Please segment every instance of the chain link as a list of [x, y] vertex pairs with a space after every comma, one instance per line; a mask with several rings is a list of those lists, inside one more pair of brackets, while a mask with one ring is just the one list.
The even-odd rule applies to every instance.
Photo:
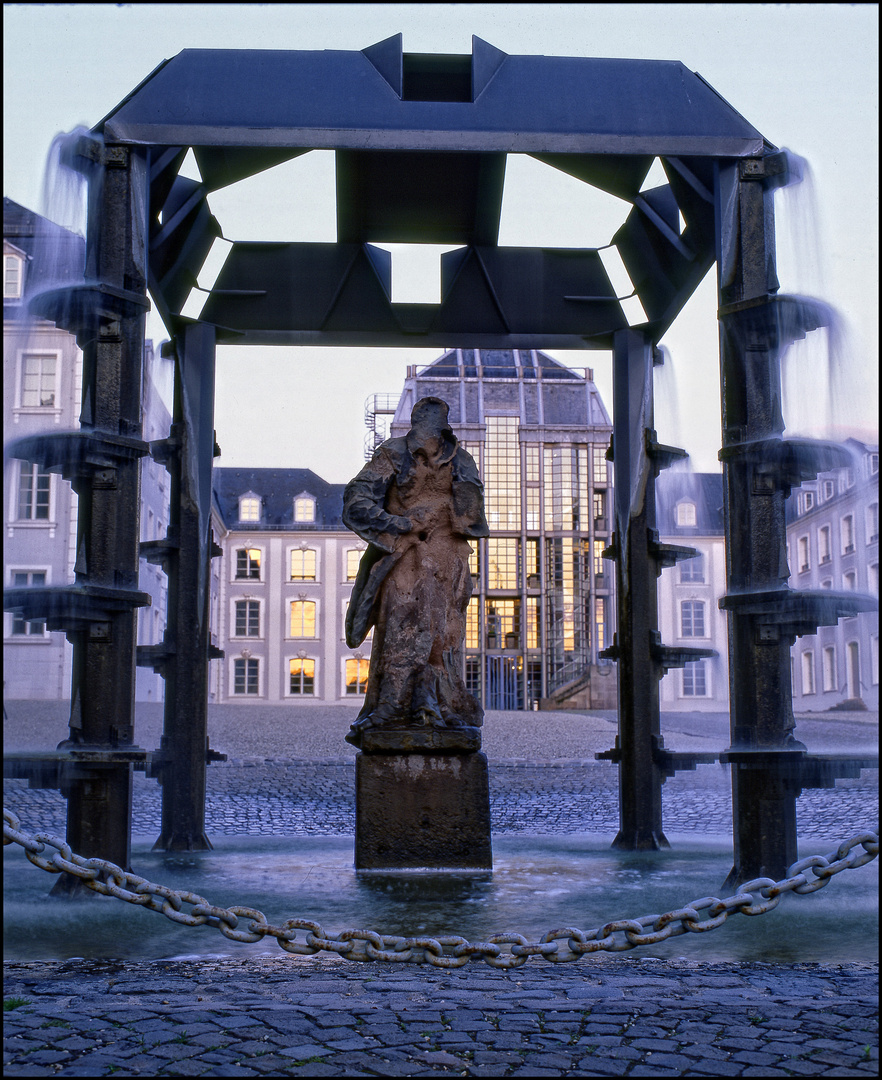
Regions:
[[51, 873], [70, 873], [80, 878], [88, 889], [163, 913], [169, 920], [190, 926], [211, 925], [231, 940], [248, 943], [274, 936], [282, 950], [297, 955], [314, 955], [322, 951], [339, 954], [350, 960], [423, 963], [440, 968], [456, 968], [478, 959], [495, 968], [519, 968], [535, 955], [554, 963], [572, 962], [589, 953], [626, 951], [642, 945], [652, 945], [685, 933], [704, 933], [720, 927], [731, 914], [761, 915], [776, 907], [785, 893], [809, 894], [827, 885], [835, 874], [867, 864], [878, 856], [879, 834], [870, 831], [853, 836], [825, 856], [809, 856], [794, 863], [780, 882], [763, 876], [744, 883], [736, 894], [724, 899], [708, 895], [667, 913], [611, 921], [591, 931], [568, 927], [551, 930], [535, 943], [516, 933], [495, 934], [483, 942], [471, 942], [457, 934], [438, 938], [385, 935], [366, 929], [347, 929], [329, 936], [317, 921], [292, 917], [279, 926], [271, 925], [261, 911], [247, 906], [217, 907], [196, 893], [157, 885], [106, 860], [80, 857], [61, 839], [42, 833], [31, 835], [23, 831], [18, 816], [4, 807], [3, 843], [22, 845], [30, 862]]

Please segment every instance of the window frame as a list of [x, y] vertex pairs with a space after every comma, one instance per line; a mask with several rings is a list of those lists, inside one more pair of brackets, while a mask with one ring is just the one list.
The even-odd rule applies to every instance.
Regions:
[[[261, 640], [263, 636], [263, 601], [254, 597], [239, 597], [231, 598], [232, 605], [231, 618], [231, 640]], [[246, 616], [246, 633], [239, 633], [239, 605], [248, 605], [249, 610]], [[252, 608], [256, 608], [257, 616], [257, 632], [253, 634], [249, 632]]]
[[[702, 600], [691, 599], [680, 601], [680, 637], [685, 638], [705, 638], [709, 637], [706, 616], [706, 603]], [[700, 610], [701, 616], [701, 633], [695, 632], [696, 622], [695, 616], [696, 610]], [[686, 631], [686, 614], [687, 604], [690, 609], [690, 616], [689, 620], [690, 632]]]
[[[288, 656], [286, 668], [286, 685], [285, 696], [291, 698], [299, 700], [306, 697], [317, 697], [319, 659], [313, 656]], [[302, 665], [311, 664], [312, 668], [311, 678], [312, 689], [308, 691], [293, 691], [292, 686], [292, 676], [291, 665], [298, 662]], [[305, 676], [301, 670], [301, 687]]]
[[[265, 551], [263, 547], [258, 545], [245, 543], [241, 546], [237, 545], [232, 548], [236, 556], [231, 562], [231, 568], [233, 572], [232, 582], [264, 582], [263, 571], [265, 563]], [[259, 560], [257, 564], [258, 576], [252, 574], [239, 576], [239, 556], [240, 552], [248, 553], [257, 551], [259, 555]], [[251, 561], [249, 556], [249, 566]]]
[[[705, 660], [687, 662], [682, 668], [681, 691], [681, 698], [707, 698], [711, 696], [710, 687], [709, 667]], [[704, 689], [700, 693], [696, 688], [699, 675]], [[687, 690], [687, 674], [691, 680], [692, 690]]]
[[[317, 548], [302, 544], [291, 546], [288, 550], [288, 582], [302, 582], [317, 583], [319, 579], [319, 557]], [[296, 555], [300, 555], [305, 563], [308, 555], [312, 555], [312, 576], [306, 576], [306, 567], [304, 567], [304, 576], [294, 576], [294, 568], [293, 563]]]
[[[696, 503], [692, 500], [686, 499], [682, 499], [675, 505], [675, 523], [677, 528], [693, 528], [697, 527], [697, 508]], [[685, 516], [690, 516], [689, 512], [691, 512], [691, 520], [687, 521], [681, 520]]]
[[[684, 560], [679, 563], [679, 583], [684, 584], [694, 584], [696, 583], [705, 584], [707, 580], [705, 570], [706, 557], [704, 552], [698, 552], [696, 556]], [[692, 568], [697, 562], [699, 575], [686, 576], [685, 572], [688, 567]]]
[[[16, 459], [17, 468], [10, 496], [12, 503], [9, 524], [14, 527], [35, 528], [57, 528], [56, 516], [56, 491], [55, 474], [41, 469], [37, 464]], [[20, 516], [22, 501], [22, 486], [25, 475], [29, 472], [33, 481], [41, 477], [48, 478], [47, 490], [48, 494], [46, 517], [31, 516], [27, 517]], [[33, 483], [30, 501], [31, 509], [35, 508], [34, 497], [39, 489], [36, 483]]]
[[[5, 627], [4, 638], [15, 644], [26, 642], [36, 643], [49, 640], [50, 633], [47, 628], [45, 620], [26, 620], [14, 612], [5, 613]], [[46, 565], [42, 566], [7, 566], [6, 571], [7, 588], [45, 587], [51, 583], [51, 567]], [[16, 623], [20, 620], [25, 627], [42, 626], [40, 630], [27, 629], [22, 632], [16, 632]], [[23, 583], [16, 583], [15, 579], [16, 575], [27, 575], [29, 580]], [[32, 582], [33, 575], [42, 575], [42, 582]]]
[[[309, 524], [315, 524], [317, 520], [317, 500], [315, 496], [308, 492], [304, 491], [294, 497], [292, 505], [293, 524], [295, 528], [300, 525]], [[304, 517], [299, 515], [299, 506], [310, 506], [311, 513], [309, 517]]]
[[[290, 640], [316, 640], [320, 639], [319, 628], [319, 600], [308, 596], [301, 596], [288, 600], [287, 623], [287, 632], [286, 637]], [[313, 609], [313, 626], [314, 632], [310, 635], [293, 632], [293, 610], [295, 605], [310, 605]], [[305, 622], [301, 616], [301, 628]]]
[[[238, 698], [262, 696], [262, 685], [263, 667], [260, 657], [246, 656], [231, 657], [231, 669], [230, 696]], [[240, 663], [245, 665], [244, 680], [245, 689], [240, 692], [236, 690], [237, 680], [237, 667]], [[249, 671], [252, 664], [256, 673], [256, 688], [253, 692], [248, 690], [249, 680]]]
[[[262, 522], [263, 518], [263, 500], [256, 492], [248, 491], [239, 496], [238, 503], [238, 522], [253, 524]], [[244, 515], [243, 511], [247, 505], [254, 504], [256, 508], [256, 516], [248, 515]]]
[[[15, 251], [4, 250], [4, 303], [16, 303], [22, 301], [24, 294], [24, 283], [26, 263], [26, 256]], [[15, 280], [16, 292], [7, 291], [7, 285], [9, 281], [9, 270], [13, 264], [16, 269]]]
[[[342, 670], [342, 699], [355, 698], [363, 698], [366, 694], [366, 690], [370, 664], [370, 659], [362, 656], [343, 657]], [[347, 667], [353, 663], [358, 664], [354, 691], [349, 690], [349, 683], [347, 679]], [[362, 679], [362, 669], [365, 673]]]

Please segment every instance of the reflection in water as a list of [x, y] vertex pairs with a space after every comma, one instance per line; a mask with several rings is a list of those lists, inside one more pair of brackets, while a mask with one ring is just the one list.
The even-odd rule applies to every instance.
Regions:
[[[572, 835], [547, 837], [496, 836], [494, 872], [356, 872], [352, 867], [352, 838], [274, 838], [218, 837], [214, 851], [182, 854], [150, 852], [151, 839], [132, 845], [135, 871], [156, 883], [194, 891], [216, 905], [245, 905], [262, 910], [272, 924], [294, 917], [313, 919], [331, 934], [354, 927], [407, 936], [461, 935], [474, 942], [498, 933], [520, 933], [532, 940], [562, 926], [593, 929], [608, 921], [670, 911], [704, 895], [729, 895], [720, 891], [731, 862], [731, 842], [721, 837], [704, 841], [677, 835], [673, 852], [625, 852], [609, 849], [607, 836]], [[189, 928], [169, 922], [163, 916], [101, 895], [70, 903], [47, 898], [53, 879], [29, 863], [16, 845], [5, 850], [5, 959], [36, 960], [81, 957], [99, 959], [150, 959], [191, 956], [279, 955], [280, 949], [271, 938], [251, 945], [232, 942], [212, 927]], [[758, 918], [734, 916], [711, 934], [685, 934], [639, 951], [639, 955], [710, 960], [762, 960], [780, 962], [842, 962], [864, 960], [878, 923], [876, 868], [869, 866], [840, 874], [827, 888], [809, 896], [786, 895], [776, 910]], [[820, 854], [817, 845], [799, 854]]]

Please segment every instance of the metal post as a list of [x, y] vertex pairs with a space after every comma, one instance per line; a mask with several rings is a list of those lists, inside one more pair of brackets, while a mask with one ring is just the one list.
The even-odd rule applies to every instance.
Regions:
[[[146, 182], [144, 157], [122, 145], [101, 148], [100, 175], [91, 183], [87, 246], [87, 278], [99, 283], [100, 302], [92, 300], [88, 331], [77, 336], [83, 353], [82, 430], [135, 440], [141, 435], [141, 403], [146, 297]], [[69, 634], [74, 647], [69, 745], [107, 750], [132, 746], [134, 737], [136, 614], [133, 603], [125, 604]], [[76, 573], [77, 584], [107, 590], [137, 590], [139, 570], [140, 467], [138, 457], [109, 450], [101, 464], [91, 463], [72, 481], [79, 498]], [[84, 857], [102, 857], [129, 869], [131, 857], [132, 763], [107, 761], [86, 777], [80, 767], [68, 766], [62, 773], [62, 793], [68, 797], [67, 842]], [[52, 893], [79, 892], [79, 880], [62, 874]]]
[[[717, 184], [722, 413], [727, 581], [728, 597], [760, 594], [784, 588], [789, 577], [785, 521], [785, 484], [773, 469], [763, 470], [743, 448], [782, 434], [779, 334], [768, 309], [778, 286], [775, 271], [773, 194], [764, 183], [763, 161], [750, 159], [718, 169]], [[760, 751], [755, 764], [732, 764], [734, 863], [727, 885], [758, 876], [781, 877], [797, 856], [796, 798], [800, 790], [797, 775], [776, 759], [782, 754], [806, 749], [794, 741], [789, 652], [794, 638], [769, 618], [734, 607], [729, 609], [730, 718], [732, 751]]]
[[209, 609], [210, 561], [215, 552], [210, 529], [211, 477], [215, 447], [213, 421], [215, 370], [215, 327], [197, 322], [186, 326], [175, 340], [176, 361], [174, 419], [167, 462], [171, 477], [171, 499], [168, 541], [163, 559], [168, 579], [168, 617], [160, 669], [166, 680], [164, 727], [160, 750], [154, 757], [153, 774], [159, 777], [162, 788], [162, 830], [153, 850], [206, 850], [212, 847], [205, 833], [206, 766], [208, 758], [208, 663], [210, 658]]
[[649, 647], [657, 630], [657, 570], [649, 551], [650, 532], [655, 526], [654, 469], [646, 450], [653, 427], [652, 367], [654, 346], [639, 331], [623, 330], [614, 335], [613, 359], [615, 518], [616, 581], [618, 614], [616, 643], [612, 652], [618, 663], [618, 740], [620, 828], [612, 846], [630, 850], [666, 848], [670, 846], [662, 831], [661, 774], [653, 758], [660, 746], [659, 669]]

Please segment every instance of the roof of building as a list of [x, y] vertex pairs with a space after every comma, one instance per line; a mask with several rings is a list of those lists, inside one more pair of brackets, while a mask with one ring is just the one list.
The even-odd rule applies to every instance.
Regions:
[[[22, 206], [5, 196], [3, 202], [3, 237], [26, 255], [27, 261], [24, 284], [25, 298], [54, 284], [84, 281], [85, 255], [85, 241], [83, 237]], [[27, 309], [19, 302], [4, 301], [4, 319], [20, 319]]]
[[[216, 467], [213, 472], [213, 490], [215, 506], [226, 528], [252, 532], [269, 530], [310, 531], [343, 530], [342, 513], [342, 499], [345, 485], [328, 483], [309, 469], [237, 468]], [[239, 501], [242, 495], [253, 494], [261, 498], [261, 521], [239, 522]], [[294, 499], [303, 494], [308, 494], [316, 500], [316, 516], [313, 522], [294, 522]]]
[[585, 381], [582, 376], [539, 350], [485, 349], [451, 349], [418, 373], [417, 378], [454, 377], [478, 378], [479, 374], [485, 379], [513, 379], [521, 377], [526, 379], [548, 378]]
[[[700, 473], [674, 468], [660, 473], [656, 482], [657, 529], [661, 535], [702, 536], [724, 534], [723, 500], [723, 476], [717, 473]], [[685, 501], [691, 501], [696, 506], [696, 524], [692, 526], [677, 525], [676, 506]]]

